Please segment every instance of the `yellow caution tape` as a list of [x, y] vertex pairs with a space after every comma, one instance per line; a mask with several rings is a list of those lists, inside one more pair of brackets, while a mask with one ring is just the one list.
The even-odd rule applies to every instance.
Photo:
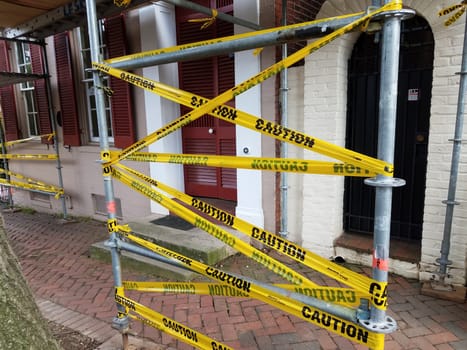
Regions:
[[[396, 1], [364, 16], [348, 25], [343, 27], [324, 37], [319, 39], [240, 84], [210, 100], [202, 98], [192, 100], [191, 105], [194, 110], [178, 118], [169, 124], [123, 150], [118, 159], [113, 159], [111, 163], [124, 159], [125, 157], [146, 147], [152, 143], [207, 113], [214, 110], [224, 103], [281, 71], [344, 34], [358, 27], [374, 15], [392, 9], [401, 9], [401, 4]], [[254, 124], [244, 125], [231, 116], [227, 120], [253, 129], [284, 141], [293, 143], [320, 152], [313, 138], [305, 138], [303, 134], [259, 118], [255, 118]], [[93, 67], [97, 69], [148, 90], [159, 94], [164, 97], [178, 100], [180, 90], [173, 88], [165, 91], [163, 96], [160, 89], [156, 89], [156, 82], [117, 70], [105, 64], [93, 63]], [[392, 177], [393, 168], [391, 164], [347, 150], [348, 154], [353, 154], [350, 159], [342, 159], [335, 156], [331, 157], [351, 163], [359, 163], [366, 162], [361, 166]], [[328, 143], [327, 149], [332, 146], [339, 156], [344, 149]]]
[[[198, 294], [215, 296], [234, 297], [249, 297], [248, 293], [239, 290], [234, 287], [215, 283], [189, 282], [159, 282], [123, 281], [123, 287], [127, 290], [135, 290], [141, 292], [176, 293], [177, 294]], [[293, 292], [325, 301], [354, 308], [360, 306], [360, 299], [365, 297], [352, 289], [322, 286], [318, 286], [311, 288], [288, 284], [273, 284], [272, 286], [284, 289]]]
[[118, 225], [117, 220], [118, 219], [113, 218], [107, 220], [107, 225], [108, 231], [109, 233], [116, 232], [131, 232], [131, 231], [130, 227], [126, 224], [127, 225]]
[[116, 288], [115, 301], [126, 308], [130, 312], [132, 311], [140, 315], [145, 319], [141, 320], [146, 324], [160, 330], [165, 332], [182, 341], [201, 349], [215, 350], [218, 349], [232, 350], [234, 349], [205, 335], [172, 319], [154, 311], [151, 309], [125, 296], [121, 288]]
[[[118, 163], [115, 167], [122, 169], [134, 175], [150, 184], [159, 188], [171, 196], [176, 198], [190, 207], [201, 212], [226, 225], [233, 228], [280, 253], [285, 255], [306, 266], [328, 276], [349, 286], [355, 289], [360, 293], [370, 299], [373, 305], [380, 309], [387, 309], [387, 282], [379, 282], [350, 270], [326, 259], [296, 244], [259, 227], [253, 225], [227, 212], [212, 205], [190, 196], [173, 188], [151, 178], [135, 170]], [[265, 260], [264, 255], [260, 255], [255, 251], [246, 252], [236, 248], [236, 249], [264, 266], [269, 267], [271, 258]], [[178, 215], [178, 212], [170, 207], [165, 207]], [[188, 218], [183, 217], [185, 220], [190, 221]], [[313, 285], [307, 282], [308, 286]], [[195, 213], [194, 217], [199, 217]], [[115, 172], [120, 176], [121, 173]], [[161, 205], [165, 206], [162, 202]]]
[[453, 12], [458, 9], [461, 9], [458, 11], [447, 20], [444, 24], [445, 26], [449, 26], [455, 22], [463, 15], [466, 10], [467, 6], [467, 1], [463, 0], [460, 4], [456, 4], [443, 9], [438, 12], [438, 16], [443, 16]]
[[[225, 121], [237, 124], [285, 142], [343, 161], [347, 164], [356, 164], [355, 168], [366, 169], [375, 173], [383, 173], [388, 176], [392, 176], [392, 165], [379, 160], [344, 148], [280, 125], [254, 116], [223, 104], [213, 109], [209, 114]], [[180, 90], [149, 79], [108, 66], [95, 64], [95, 67], [113, 76], [124, 80], [176, 102], [191, 108], [203, 106], [210, 101], [197, 95]], [[183, 126], [194, 120], [190, 115], [186, 114], [129, 147], [118, 153], [112, 152], [113, 157], [109, 165], [125, 158]]]
[[205, 231], [216, 238], [245, 255], [254, 259], [275, 273], [292, 283], [300, 285], [314, 286], [315, 284], [285, 265], [268, 256], [268, 255], [253, 247], [247, 243], [239, 239], [232, 234], [191, 211], [180, 204], [138, 180], [115, 169], [116, 165], [112, 170], [113, 177], [163, 206], [169, 210], [195, 226]]
[[[285, 158], [263, 158], [251, 157], [221, 156], [209, 154], [177, 154], [159, 153], [137, 152], [127, 156], [127, 160], [151, 162], [156, 162], [176, 164], [231, 168], [237, 168], [268, 171], [301, 173], [334, 175], [364, 177], [372, 177], [377, 175], [376, 173], [352, 164], [346, 163], [336, 163], [323, 161]], [[115, 151], [111, 151], [112, 157], [117, 157], [119, 152]]]
[[57, 155], [55, 154], [0, 154], [0, 158], [6, 159], [23, 160], [52, 160], [57, 159]]
[[0, 174], [5, 174], [10, 177], [14, 177], [20, 180], [26, 181], [26, 183], [22, 182], [15, 181], [7, 178], [5, 179], [0, 179], [0, 181], [3, 185], [27, 189], [40, 191], [54, 194], [54, 197], [57, 199], [64, 194], [64, 189], [60, 188], [53, 185], [47, 184], [39, 180], [26, 176], [22, 175], [22, 174], [0, 168]]
[[2, 179], [0, 177], [0, 184], [7, 186], [24, 189], [47, 193], [52, 195], [57, 199], [64, 194], [64, 193], [63, 189], [56, 188], [51, 186], [43, 186], [39, 185], [20, 182], [12, 180]]
[[[363, 11], [361, 12], [355, 13], [331, 17], [300, 23], [278, 27], [243, 33], [230, 36], [191, 43], [165, 48], [148, 51], [109, 59], [104, 62], [111, 64], [142, 58], [144, 58], [161, 54], [182, 51], [187, 49], [209, 45], [218, 43], [247, 38], [252, 38], [256, 36], [281, 31], [288, 29], [297, 29], [315, 24], [348, 18], [368, 14]], [[372, 15], [386, 11], [399, 10], [402, 8], [402, 1], [394, 1], [389, 3], [372, 13]]]
[[[55, 135], [55, 133], [50, 133], [48, 134], [39, 135], [23, 139], [17, 140], [8, 141], [3, 143], [3, 145], [7, 147], [10, 146], [17, 144], [24, 143], [26, 142], [39, 140], [46, 137], [49, 142]], [[2, 143], [0, 143], [0, 148], [2, 145]]]
[[[128, 233], [123, 233], [124, 237], [142, 246], [170, 259], [174, 259], [188, 268], [208, 278], [215, 280], [219, 283], [235, 288], [241, 292], [248, 293], [251, 297], [255, 298], [313, 324], [351, 340], [377, 350], [384, 348], [384, 334], [374, 333], [363, 327], [352, 322], [326, 312], [291, 298], [287, 298], [278, 293], [269, 290], [254, 283], [221, 270], [191, 259], [165, 248]], [[131, 309], [131, 304], [125, 306]]]

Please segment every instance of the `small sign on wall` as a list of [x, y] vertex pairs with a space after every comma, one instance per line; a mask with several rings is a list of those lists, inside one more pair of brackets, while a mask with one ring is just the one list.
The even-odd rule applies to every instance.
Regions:
[[408, 101], [418, 101], [420, 96], [420, 92], [418, 88], [413, 88], [415, 89], [408, 89]]

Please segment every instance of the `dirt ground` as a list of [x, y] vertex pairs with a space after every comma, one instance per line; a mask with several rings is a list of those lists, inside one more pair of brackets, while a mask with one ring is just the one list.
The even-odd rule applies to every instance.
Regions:
[[53, 322], [48, 322], [49, 326], [54, 337], [61, 346], [63, 350], [94, 350], [101, 344], [94, 340], [82, 334], [71, 329], [58, 324]]

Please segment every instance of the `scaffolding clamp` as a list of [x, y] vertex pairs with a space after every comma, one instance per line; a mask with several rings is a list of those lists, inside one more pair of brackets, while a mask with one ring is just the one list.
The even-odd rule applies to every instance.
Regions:
[[382, 322], [376, 322], [369, 319], [364, 320], [360, 319], [358, 321], [359, 324], [370, 331], [375, 333], [388, 334], [393, 332], [397, 330], [397, 322], [391, 317], [386, 315], [384, 321]]
[[374, 187], [390, 187], [392, 188], [405, 186], [406, 182], [404, 179], [397, 178], [383, 177], [385, 178], [381, 177], [377, 176], [379, 177], [369, 178], [365, 179], [364, 182], [366, 185]]

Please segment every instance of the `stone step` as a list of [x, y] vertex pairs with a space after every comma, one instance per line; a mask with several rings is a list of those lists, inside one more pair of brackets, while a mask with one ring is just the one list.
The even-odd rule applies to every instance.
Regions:
[[[154, 221], [159, 222], [162, 217], [159, 215], [153, 215], [127, 223], [131, 229], [133, 234], [146, 240], [208, 265], [213, 265], [236, 253], [232, 248], [199, 228], [189, 225], [184, 230], [153, 223]], [[162, 277], [186, 281], [194, 278], [197, 274], [171, 265], [148, 258], [142, 257], [136, 254], [128, 252], [122, 252], [122, 266], [128, 266], [139, 271]], [[110, 250], [104, 246], [103, 241], [92, 246], [91, 251], [91, 256], [100, 259], [106, 258], [110, 262]], [[240, 234], [233, 229], [222, 226], [222, 228], [233, 234], [238, 238], [247, 239], [247, 237]]]
[[[185, 281], [192, 281], [198, 274], [194, 272], [187, 270], [162, 262], [152, 259], [130, 252], [122, 251], [120, 257], [122, 267], [126, 268], [146, 274], [159, 277], [166, 278], [170, 280]], [[97, 242], [90, 247], [90, 254], [91, 258], [111, 263], [110, 247], [105, 246], [105, 242]]]

